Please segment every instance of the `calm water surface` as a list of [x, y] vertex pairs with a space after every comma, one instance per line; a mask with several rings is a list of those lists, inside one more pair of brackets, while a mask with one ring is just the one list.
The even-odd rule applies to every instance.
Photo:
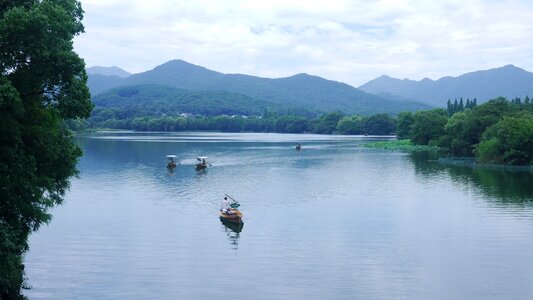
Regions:
[[[27, 282], [34, 288], [25, 293], [31, 299], [205, 299], [226, 298], [249, 299], [533, 299], [533, 174], [440, 166], [431, 155], [384, 151], [359, 147], [370, 137], [262, 134], [184, 133], [175, 134], [103, 132], [78, 139], [85, 153], [79, 164], [80, 177], [75, 179], [63, 205], [53, 210], [54, 220], [32, 235], [26, 261]], [[225, 192], [240, 200], [245, 222], [242, 229], [224, 226], [218, 218], [218, 207]], [[194, 171], [195, 156], [207, 155], [213, 166], [204, 173]], [[172, 173], [165, 168], [166, 154], [176, 154], [181, 164]], [[297, 142], [303, 143], [303, 150], [298, 152], [293, 149]]]

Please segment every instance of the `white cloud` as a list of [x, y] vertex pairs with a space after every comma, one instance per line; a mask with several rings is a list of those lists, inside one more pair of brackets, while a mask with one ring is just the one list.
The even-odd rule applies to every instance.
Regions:
[[172, 59], [181, 59], [225, 73], [241, 73], [271, 77], [289, 76], [298, 73], [305, 72], [357, 86], [382, 74], [403, 78], [420, 79], [424, 77], [435, 78], [512, 63], [533, 71], [533, 4], [526, 0], [490, 1], [455, 1], [378, 0], [374, 1], [320, 0], [311, 1], [285, 0], [253, 1], [207, 0], [190, 1], [82, 0], [85, 16], [86, 33], [75, 39], [75, 48], [89, 65], [119, 66], [131, 72], [145, 71]]

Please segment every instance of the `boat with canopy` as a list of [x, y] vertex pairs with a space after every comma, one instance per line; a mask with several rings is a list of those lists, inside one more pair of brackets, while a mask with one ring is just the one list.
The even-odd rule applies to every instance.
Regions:
[[204, 169], [212, 165], [208, 162], [207, 161], [207, 157], [205, 156], [198, 156], [197, 159], [198, 163], [196, 163], [196, 168], [197, 170]]
[[175, 155], [167, 155], [166, 157], [168, 162], [167, 163], [167, 168], [175, 168], [177, 165], [176, 160], [177, 156]]

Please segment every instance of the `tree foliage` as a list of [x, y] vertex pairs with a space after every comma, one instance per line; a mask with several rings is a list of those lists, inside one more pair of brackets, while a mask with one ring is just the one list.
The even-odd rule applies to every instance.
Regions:
[[[434, 145], [448, 149], [449, 153], [455, 156], [475, 156], [477, 161], [485, 163], [497, 163], [517, 165], [533, 164], [533, 105], [528, 96], [523, 103], [518, 97], [510, 101], [500, 97], [477, 106], [475, 101], [467, 101], [466, 109], [454, 112], [448, 119], [443, 110], [424, 111], [415, 113], [411, 126], [409, 119], [409, 113], [400, 114], [398, 122], [398, 132], [404, 135], [407, 130], [413, 143]], [[448, 100], [448, 108], [455, 106]]]
[[365, 120], [364, 125], [364, 129], [365, 133], [368, 133], [376, 135], [388, 135], [396, 133], [396, 120], [388, 114], [381, 113], [381, 114], [372, 115]]
[[414, 121], [414, 114], [410, 112], [403, 112], [398, 115], [397, 126], [397, 135], [398, 139], [410, 139], [411, 137], [411, 128]]
[[352, 116], [346, 116], [339, 120], [337, 124], [336, 131], [341, 134], [351, 135], [358, 134], [362, 134], [363, 132], [364, 118], [360, 116], [354, 115]]
[[483, 135], [482, 140], [476, 148], [476, 154], [478, 162], [492, 162], [516, 165], [533, 164], [533, 115], [529, 114], [523, 114], [519, 116], [507, 116], [494, 125], [488, 128]]
[[410, 134], [412, 142], [419, 145], [428, 145], [432, 140], [436, 140], [440, 137], [444, 135], [444, 128], [448, 120], [447, 114], [445, 110], [441, 109], [433, 109], [435, 110], [415, 112], [413, 123], [411, 127]]
[[0, 172], [0, 228], [0, 299], [17, 298], [23, 282], [22, 275], [21, 255], [28, 249], [27, 240], [29, 233], [51, 219], [48, 209], [60, 203], [69, 183], [69, 177], [76, 173], [75, 165], [82, 151], [72, 143], [70, 133], [63, 125], [63, 119], [88, 117], [92, 108], [86, 83], [87, 77], [84, 63], [73, 50], [72, 38], [85, 30], [81, 22], [83, 13], [79, 2], [72, 0], [54, 1], [50, 0], [36, 1], [3, 1], [0, 7]]
[[482, 135], [486, 129], [500, 121], [504, 116], [516, 113], [519, 109], [510, 103], [504, 98], [498, 98], [489, 101], [479, 106], [456, 114], [451, 117], [445, 128], [446, 139], [444, 146], [450, 149], [450, 152], [455, 155], [468, 156], [473, 155], [473, 149], [480, 141]]
[[311, 117], [287, 114], [280, 115], [266, 111], [262, 116], [243, 116], [235, 115], [231, 116], [225, 115], [213, 116], [191, 115], [143, 116], [136, 117], [124, 116], [121, 111], [99, 108], [97, 107], [89, 120], [69, 120], [68, 125], [75, 130], [86, 128], [100, 128], [123, 129], [145, 131], [177, 131], [200, 130], [235, 132], [268, 132], [291, 133], [313, 133], [330, 134], [334, 133], [355, 135], [359, 134], [386, 135], [396, 132], [396, 118], [386, 114], [379, 114], [367, 117], [357, 115], [345, 116], [337, 112]]
[[158, 85], [137, 85], [116, 88], [96, 95], [93, 100], [98, 109], [107, 109], [115, 111], [123, 117], [135, 117], [177, 115], [183, 113], [207, 116], [232, 115], [260, 115], [266, 110], [271, 113], [282, 114], [289, 112], [294, 115], [311, 116], [317, 112], [297, 106], [260, 101], [244, 95], [220, 91], [191, 91]]

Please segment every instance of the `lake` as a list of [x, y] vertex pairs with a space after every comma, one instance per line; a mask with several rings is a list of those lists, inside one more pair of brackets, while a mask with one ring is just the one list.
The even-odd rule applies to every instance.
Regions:
[[[25, 258], [27, 280], [32, 289], [24, 292], [31, 299], [204, 299], [227, 298], [250, 299], [524, 299], [533, 297], [533, 174], [438, 165], [436, 154], [426, 153], [413, 154], [360, 147], [363, 142], [388, 138], [344, 136], [272, 134], [100, 132], [76, 139], [85, 151], [79, 163], [80, 178], [74, 178], [63, 205], [53, 209], [53, 221], [30, 237], [30, 250]], [[225, 192], [240, 201], [244, 227], [227, 226], [219, 220], [218, 210]], [[194, 169], [195, 157], [204, 155], [212, 165], [203, 173]], [[167, 170], [165, 157], [174, 153], [181, 164], [173, 170]], [[299, 141], [304, 148], [297, 152], [294, 147]]]

